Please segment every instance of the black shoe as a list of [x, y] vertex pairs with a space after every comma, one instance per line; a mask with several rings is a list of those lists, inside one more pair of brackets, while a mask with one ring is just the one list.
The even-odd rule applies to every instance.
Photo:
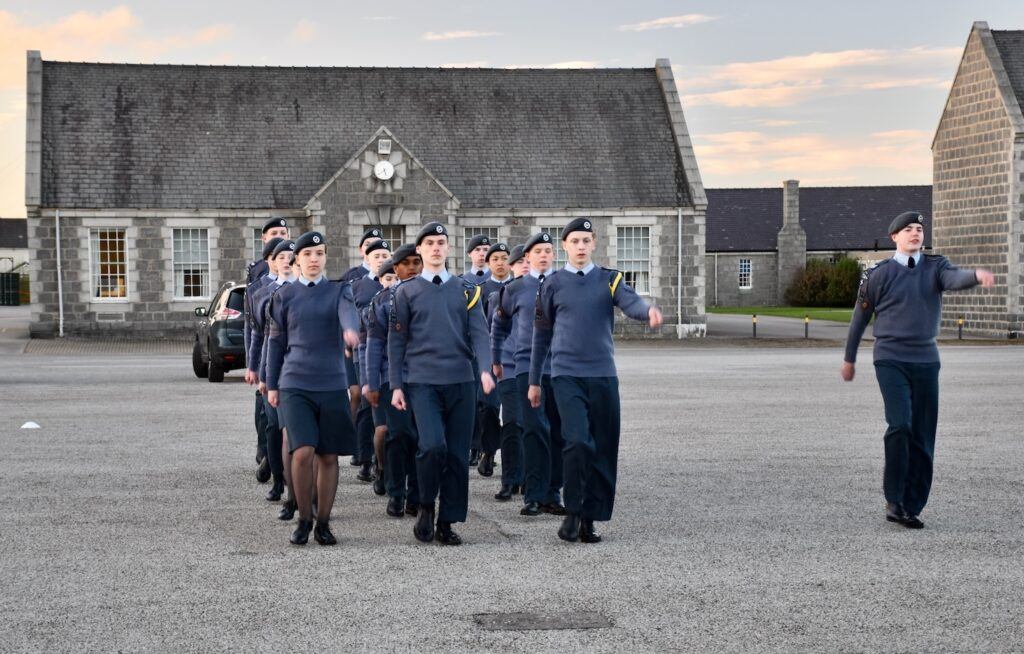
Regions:
[[541, 511], [548, 514], [562, 516], [566, 515], [566, 511], [564, 507], [560, 503], [556, 502], [552, 502], [541, 505]]
[[430, 505], [423, 505], [420, 509], [418, 518], [413, 530], [415, 536], [417, 540], [428, 543], [432, 541], [434, 537], [434, 508], [432, 504]]
[[265, 496], [265, 500], [272, 502], [280, 501], [283, 494], [284, 488], [283, 480], [279, 479], [275, 479], [271, 488], [270, 488]]
[[435, 540], [444, 545], [457, 546], [462, 544], [461, 538], [451, 527], [451, 523], [438, 520], [435, 533]]
[[582, 519], [580, 523], [579, 532], [579, 540], [584, 543], [598, 543], [602, 541], [601, 535], [595, 531], [593, 520], [589, 519]]
[[383, 472], [382, 470], [378, 470], [375, 476], [373, 483], [373, 491], [376, 495], [381, 496], [386, 495], [386, 487]]
[[300, 518], [298, 521], [297, 526], [291, 535], [290, 542], [295, 545], [305, 545], [308, 541], [309, 534], [313, 527], [313, 520], [304, 520]]
[[581, 520], [579, 514], [567, 513], [557, 533], [558, 537], [564, 541], [575, 542], [579, 539]]
[[525, 493], [525, 486], [521, 485], [513, 485], [512, 488], [512, 495], [521, 495]]
[[371, 470], [371, 463], [363, 463], [359, 471], [356, 476], [359, 481], [368, 482], [373, 482], [373, 476]]
[[294, 499], [288, 499], [282, 506], [277, 517], [280, 520], [285, 521], [289, 521], [293, 519], [297, 509], [297, 505]]
[[539, 515], [542, 511], [540, 503], [536, 502], [529, 502], [520, 510], [520, 515], [531, 516], [535, 516]]
[[904, 526], [910, 529], [921, 529], [925, 526], [923, 522], [920, 518], [918, 514], [907, 514]]
[[337, 540], [329, 528], [329, 521], [325, 520], [322, 521], [318, 519], [313, 532], [314, 538], [316, 542], [323, 546], [337, 545]]
[[266, 483], [271, 477], [270, 463], [266, 457], [264, 457], [257, 468], [256, 477], [259, 483]]
[[472, 449], [471, 448], [469, 461], [468, 465], [471, 467], [477, 466], [480, 460], [481, 456], [480, 450]]
[[351, 456], [353, 457], [350, 457], [349, 465], [356, 467], [360, 466], [361, 464], [355, 455]]
[[886, 502], [886, 513], [885, 517], [887, 521], [893, 522], [901, 524], [906, 524], [908, 518], [907, 514], [902, 505], [891, 502]]
[[410, 501], [406, 503], [405, 514], [412, 517], [417, 517], [419, 513], [419, 503]]
[[388, 502], [386, 510], [387, 515], [400, 518], [405, 514], [406, 509], [404, 497], [391, 497]]
[[512, 487], [508, 485], [502, 485], [498, 493], [493, 497], [497, 500], [502, 501], [507, 501], [511, 500], [513, 492], [512, 491]]
[[494, 470], [494, 455], [486, 452], [482, 454], [482, 455], [477, 466], [477, 470], [480, 475], [484, 477], [492, 477]]

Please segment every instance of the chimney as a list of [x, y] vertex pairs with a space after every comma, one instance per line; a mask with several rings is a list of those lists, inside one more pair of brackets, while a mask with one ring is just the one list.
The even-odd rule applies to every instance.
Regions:
[[783, 184], [783, 224], [777, 235], [777, 304], [783, 304], [785, 293], [791, 284], [796, 273], [806, 266], [806, 249], [807, 239], [806, 234], [800, 223], [799, 208], [799, 180], [786, 180]]
[[794, 225], [799, 225], [799, 180], [786, 180], [783, 184], [783, 226]]

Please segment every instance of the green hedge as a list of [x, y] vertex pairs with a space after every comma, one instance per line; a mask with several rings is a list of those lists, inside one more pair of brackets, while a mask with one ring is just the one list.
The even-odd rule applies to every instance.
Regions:
[[803, 270], [797, 272], [792, 283], [785, 293], [785, 302], [791, 306], [822, 307], [849, 307], [854, 304], [861, 274], [860, 265], [856, 260], [844, 257], [833, 265], [824, 260], [810, 260]]

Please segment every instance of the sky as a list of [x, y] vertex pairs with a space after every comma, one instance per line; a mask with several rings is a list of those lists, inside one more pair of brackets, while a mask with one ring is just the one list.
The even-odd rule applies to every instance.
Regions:
[[734, 0], [633, 0], [629, 2], [535, 0], [495, 1], [255, 2], [177, 0], [173, 3], [40, 0], [0, 0], [0, 217], [24, 217], [25, 105], [26, 50], [41, 50], [43, 60], [263, 66], [512, 67], [653, 67], [657, 58], [671, 60], [704, 184], [710, 188], [779, 186], [785, 179], [797, 179], [805, 186], [931, 184], [931, 141], [973, 21], [986, 21], [993, 30], [1024, 29], [1024, 3], [1019, 0], [977, 1], [862, 0], [858, 2]]

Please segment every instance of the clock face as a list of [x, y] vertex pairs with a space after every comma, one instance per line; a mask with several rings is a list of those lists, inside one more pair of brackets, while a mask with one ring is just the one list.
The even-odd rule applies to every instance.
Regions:
[[385, 181], [391, 179], [394, 174], [394, 166], [388, 161], [378, 161], [375, 165], [373, 171], [376, 178]]

